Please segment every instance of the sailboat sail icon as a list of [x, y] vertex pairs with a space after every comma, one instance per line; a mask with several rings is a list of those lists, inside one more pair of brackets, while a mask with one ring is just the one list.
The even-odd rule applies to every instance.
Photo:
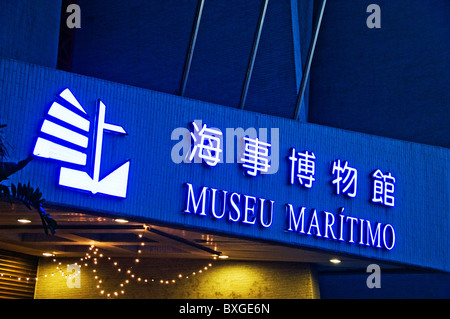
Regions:
[[[70, 163], [85, 166], [87, 161], [87, 156], [85, 152], [88, 146], [89, 140], [85, 134], [89, 133], [90, 125], [86, 112], [68, 88], [59, 95], [65, 103], [54, 102], [50, 108], [48, 115], [41, 128], [41, 133], [37, 140], [33, 153], [36, 156]], [[104, 103], [99, 100], [95, 130], [94, 167], [92, 177], [84, 171], [61, 166], [59, 184], [63, 186], [89, 191], [94, 194], [98, 193], [125, 198], [127, 189], [130, 162], [129, 160], [100, 180], [100, 172], [103, 138], [104, 132], [112, 132], [120, 134], [127, 134], [123, 127], [105, 122], [106, 107]], [[63, 106], [67, 102], [70, 107]], [[76, 108], [76, 112], [70, 108]]]

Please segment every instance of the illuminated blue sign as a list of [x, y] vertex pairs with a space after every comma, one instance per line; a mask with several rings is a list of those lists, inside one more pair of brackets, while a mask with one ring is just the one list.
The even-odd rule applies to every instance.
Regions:
[[[297, 214], [292, 204], [286, 203], [285, 227], [284, 231], [293, 232], [304, 235], [361, 245], [366, 247], [383, 248], [391, 250], [395, 247], [396, 235], [394, 227], [390, 224], [374, 223], [366, 219], [344, 215], [344, 208], [340, 208], [337, 215], [326, 211], [320, 212], [313, 208], [308, 215], [306, 207], [300, 207]], [[271, 225], [274, 218], [274, 209], [275, 201], [239, 193], [203, 186], [200, 191], [196, 193], [191, 183], [186, 183], [184, 208], [183, 213], [205, 217], [209, 216], [214, 219], [220, 220], [227, 216], [226, 220], [233, 223], [240, 223], [250, 225], [258, 225], [268, 229]]]
[[[82, 166], [87, 166], [87, 156], [86, 152], [89, 142], [88, 132], [89, 134], [90, 123], [87, 117], [87, 113], [69, 89], [65, 89], [59, 96], [61, 101], [53, 103], [41, 128], [39, 136], [34, 147], [33, 154], [38, 157], [51, 159]], [[129, 160], [100, 180], [100, 173], [103, 138], [104, 132], [111, 132], [121, 134], [128, 134], [122, 127], [105, 122], [106, 108], [105, 104], [99, 100], [94, 133], [95, 139], [92, 178], [86, 171], [61, 166], [59, 181], [59, 185], [91, 192], [93, 194], [99, 193], [124, 198], [126, 197], [130, 162]]]
[[271, 146], [271, 144], [262, 141], [257, 138], [244, 137], [245, 145], [245, 149], [242, 156], [241, 160], [243, 164], [242, 167], [246, 168], [246, 173], [251, 176], [256, 176], [259, 172], [263, 173], [267, 173], [270, 167], [269, 158], [269, 149]]
[[382, 170], [377, 169], [372, 175], [374, 179], [373, 184], [373, 195], [372, 202], [381, 204], [387, 206], [393, 207], [395, 203], [395, 199], [393, 195], [394, 191], [395, 178], [390, 174], [392, 173], [384, 174], [380, 171]]
[[[285, 203], [286, 214], [285, 231], [315, 237], [361, 245], [366, 247], [383, 248], [391, 250], [395, 247], [396, 235], [394, 227], [388, 223], [372, 222], [367, 219], [344, 215], [344, 207], [340, 208], [336, 215], [326, 211], [320, 212], [313, 208], [308, 215], [306, 207], [302, 206], [297, 214], [292, 204]], [[269, 228], [273, 223], [275, 201], [239, 193], [202, 186], [201, 191], [196, 194], [192, 183], [186, 183], [185, 200], [183, 213], [204, 217], [208, 216], [220, 220], [227, 216], [228, 222], [252, 225], [258, 224], [264, 228]], [[291, 148], [288, 158], [290, 166], [289, 186], [298, 183], [307, 189], [311, 189], [315, 181], [316, 165], [316, 157], [314, 153], [309, 151], [297, 152], [295, 148]], [[270, 143], [243, 136], [245, 143], [241, 158], [242, 166], [250, 176], [256, 176], [258, 172], [267, 172], [270, 167], [269, 154]], [[197, 150], [201, 155], [201, 149], [207, 150], [207, 154], [202, 157], [211, 167], [220, 162], [218, 154], [223, 153], [219, 137], [223, 134], [217, 129], [208, 129], [205, 123], [200, 131], [194, 122], [195, 132], [191, 132], [194, 144], [190, 157], [191, 162]], [[330, 181], [334, 188], [336, 195], [344, 194], [351, 198], [356, 198], [358, 186], [358, 171], [347, 162], [338, 159], [331, 162]], [[372, 202], [388, 206], [394, 206], [394, 187], [395, 179], [390, 173], [384, 174], [378, 169], [371, 175], [374, 179]], [[196, 137], [193, 133], [201, 135], [201, 139]]]
[[195, 144], [189, 157], [189, 160], [192, 161], [196, 155], [199, 158], [204, 160], [207, 165], [211, 166], [215, 166], [221, 161], [219, 156], [222, 151], [221, 147], [221, 143], [220, 136], [222, 135], [221, 131], [212, 128], [208, 128], [205, 124], [203, 125], [201, 131], [195, 122], [191, 122], [194, 128], [194, 132], [190, 132], [194, 143]]
[[[40, 187], [49, 205], [125, 217], [146, 222], [215, 234], [229, 235], [330, 252], [448, 271], [450, 263], [448, 242], [450, 153], [448, 149], [359, 133], [236, 109], [178, 96], [28, 65], [17, 61], [0, 59], [0, 72], [4, 81], [0, 81], [0, 118], [8, 125], [5, 133], [9, 143], [15, 147], [15, 156], [22, 158], [32, 152], [37, 159], [22, 172], [31, 183]], [[19, 182], [23, 175], [12, 176], [11, 183]], [[64, 82], [71, 90], [60, 87]]]
[[292, 186], [295, 182], [295, 177], [297, 177], [299, 184], [307, 188], [312, 188], [313, 183], [315, 180], [314, 176], [315, 174], [315, 160], [316, 158], [314, 153], [306, 151], [302, 152], [296, 152], [295, 148], [291, 148], [291, 154], [289, 158], [291, 162], [291, 166], [290, 183]]

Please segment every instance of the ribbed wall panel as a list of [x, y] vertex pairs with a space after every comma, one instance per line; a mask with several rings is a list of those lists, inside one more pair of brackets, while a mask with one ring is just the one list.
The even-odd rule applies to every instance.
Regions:
[[[225, 107], [176, 96], [8, 60], [0, 60], [0, 122], [8, 124], [4, 131], [5, 137], [12, 146], [11, 161], [25, 158], [32, 150], [42, 122], [55, 96], [68, 86], [86, 110], [92, 122], [95, 118], [96, 101], [101, 98], [107, 107], [106, 122], [123, 126], [128, 136], [105, 135], [100, 175], [104, 176], [127, 160], [131, 159], [127, 199], [121, 199], [60, 187], [58, 181], [61, 164], [54, 161], [37, 158], [10, 179], [14, 182], [29, 182], [34, 187], [39, 187], [48, 203], [58, 206], [136, 218], [146, 222], [239, 236], [362, 257], [445, 270], [449, 270], [449, 175], [450, 151], [446, 149], [368, 135]], [[279, 170], [274, 175], [259, 175], [255, 178], [246, 177], [238, 163], [224, 163], [212, 168], [201, 164], [174, 163], [171, 158], [171, 150], [180, 141], [171, 139], [172, 132], [178, 128], [188, 131], [190, 121], [201, 120], [210, 127], [217, 127], [225, 133], [227, 128], [268, 128], [274, 128], [279, 130]], [[391, 251], [286, 231], [286, 202], [297, 208], [301, 206], [307, 207], [308, 213], [313, 209], [330, 212], [336, 215], [341, 207], [345, 207], [345, 215], [395, 226], [397, 246]], [[275, 200], [274, 220], [270, 229], [242, 223], [231, 223], [225, 218], [218, 220], [209, 215], [204, 217], [192, 214], [183, 214], [186, 182], [192, 183], [197, 191], [204, 186]], [[298, 185], [289, 185], [290, 163], [288, 159], [291, 147], [315, 152], [316, 158], [316, 180], [312, 189], [307, 190]], [[337, 158], [347, 162], [358, 169], [358, 194], [355, 199], [336, 195], [331, 184], [330, 163]], [[396, 179], [395, 193], [396, 207], [388, 208], [371, 202], [371, 175], [375, 169], [391, 172]]]
[[38, 260], [37, 258], [31, 256], [19, 255], [15, 253], [0, 250], [0, 299], [31, 299], [34, 297]]

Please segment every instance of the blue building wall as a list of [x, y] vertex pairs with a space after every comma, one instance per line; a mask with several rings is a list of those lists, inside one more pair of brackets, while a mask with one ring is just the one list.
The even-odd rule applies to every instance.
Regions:
[[4, 0], [0, 0], [0, 56], [55, 68], [57, 61], [59, 32], [60, 28], [61, 0], [52, 0], [38, 1], [20, 0], [14, 1]]
[[202, 17], [197, 41], [194, 53], [191, 70], [186, 89], [186, 96], [200, 100], [209, 101], [217, 104], [235, 107], [239, 106], [241, 92], [246, 74], [247, 66], [251, 51], [262, 1], [258, 0], [250, 1], [206, 1]]
[[450, 298], [450, 274], [444, 273], [402, 272], [386, 272], [381, 268], [380, 279], [380, 288], [368, 288], [366, 282], [367, 279], [370, 274], [363, 271], [359, 273], [348, 273], [340, 274], [339, 272], [331, 273], [332, 272], [319, 274], [319, 279], [320, 295], [321, 299], [446, 299]]
[[[450, 91], [447, 86], [450, 81], [450, 41], [450, 30], [448, 20], [450, 1], [401, 1], [336, 0], [328, 1], [322, 23], [312, 67], [311, 77], [309, 122], [377, 135], [447, 147], [450, 148]], [[381, 9], [381, 28], [368, 29], [365, 21], [369, 15], [365, 10], [370, 3], [377, 3]]]
[[[185, 59], [188, 48], [197, 5], [197, 1], [134, 1], [130, 3], [117, 0], [111, 1], [94, 1], [80, 0], [79, 4], [83, 13], [83, 28], [75, 30], [72, 72], [172, 94], [179, 94]], [[205, 1], [191, 67], [185, 93], [185, 97], [238, 108], [263, 0], [239, 1], [222, 1]], [[308, 48], [312, 25], [312, 1], [269, 1], [246, 103], [245, 109], [289, 118], [293, 116], [301, 74], [301, 70]], [[307, 119], [304, 112], [301, 119]]]
[[[308, 48], [312, 27], [312, 12], [313, 8], [312, 1], [269, 1], [268, 9], [258, 53], [255, 63], [255, 67], [249, 89], [246, 106], [247, 110], [288, 118], [293, 118], [302, 74], [302, 69]], [[301, 119], [305, 121], [306, 108], [305, 106]]]
[[96, 1], [83, 0], [77, 1], [82, 11], [82, 27], [75, 30], [74, 35], [72, 67], [73, 72], [140, 87], [149, 88], [159, 91], [175, 94], [179, 91], [187, 49], [196, 7], [196, 1], [184, 0], [180, 1], [176, 0], [167, 1], [163, 0], [149, 1], [141, 0], [128, 2], [119, 0], [105, 1]]
[[[131, 159], [127, 199], [119, 199], [66, 188], [58, 185], [60, 162], [37, 158], [11, 180], [28, 180], [42, 190], [49, 204], [139, 219], [153, 223], [184, 227], [316, 249], [441, 270], [449, 270], [449, 162], [450, 154], [447, 149], [377, 137], [245, 111], [78, 75], [7, 60], [0, 60], [0, 105], [7, 105], [0, 110], [0, 121], [7, 123], [5, 137], [14, 148], [13, 158], [23, 158], [30, 154], [49, 106], [64, 88], [69, 87], [85, 108], [92, 122], [95, 118], [97, 100], [101, 99], [107, 106], [107, 122], [124, 126], [128, 133], [126, 137], [118, 138], [110, 134], [105, 136], [101, 168], [103, 177], [127, 160]], [[211, 127], [219, 128], [225, 134], [227, 128], [268, 128], [268, 139], [273, 145], [272, 152], [279, 148], [279, 165], [276, 174], [260, 175], [254, 178], [245, 175], [239, 163], [222, 163], [214, 167], [191, 163], [177, 163], [172, 156], [175, 147], [186, 132], [189, 139], [189, 122], [199, 120]], [[336, 214], [342, 206], [347, 216], [393, 225], [396, 232], [395, 249], [389, 250], [333, 240], [287, 231], [286, 203], [292, 204], [297, 214], [301, 206], [306, 207], [308, 216], [315, 208], [320, 215], [324, 211]], [[203, 186], [269, 199], [275, 201], [273, 224], [268, 228], [247, 225], [241, 221], [232, 223], [226, 218], [215, 220], [209, 213], [204, 216], [183, 213], [186, 203], [186, 183], [193, 183], [197, 198]], [[290, 167], [288, 158], [291, 147], [314, 152], [317, 158], [314, 187], [310, 190], [289, 183]], [[358, 194], [356, 198], [336, 195], [331, 182], [330, 163], [336, 159], [346, 160], [358, 170]], [[392, 173], [396, 179], [395, 193], [396, 207], [385, 207], [371, 202], [371, 175], [375, 169]], [[321, 232], [325, 232], [323, 218], [319, 216]], [[80, 169], [90, 172], [90, 164]], [[279, 140], [272, 132], [273, 128], [279, 133]]]
[[[309, 121], [317, 124], [446, 147], [450, 147], [448, 74], [449, 28], [444, 16], [449, 10], [449, 1], [378, 1], [382, 11], [382, 29], [369, 29], [365, 26], [367, 1], [328, 1], [312, 69]], [[133, 123], [145, 122], [131, 106], [141, 105], [166, 114], [167, 108], [155, 107], [150, 101], [172, 103], [187, 113], [176, 119], [192, 118], [193, 113], [185, 108], [200, 109], [203, 118], [212, 121], [221, 116], [254, 126], [261, 125], [257, 116], [224, 112], [222, 107], [214, 104], [190, 103], [176, 98], [38, 67], [33, 64], [56, 67], [61, 1], [0, 1], [0, 56], [28, 62], [24, 64], [2, 60], [0, 66], [0, 123], [7, 123], [6, 136], [13, 146], [11, 159], [20, 159], [28, 155], [47, 107], [58, 91], [67, 85], [73, 86], [83, 101], [92, 106], [96, 98], [104, 98], [113, 105], [129, 105], [124, 112], [133, 114]], [[75, 32], [74, 72], [177, 95], [195, 9], [195, 1], [152, 1], [153, 6], [148, 6], [145, 1], [133, 1], [124, 8], [122, 1], [104, 3], [80, 0], [82, 11], [82, 29]], [[408, 181], [401, 194], [413, 191], [417, 199], [393, 219], [401, 225], [402, 236], [407, 232], [410, 240], [394, 257], [378, 251], [368, 257], [448, 270], [449, 189], [448, 166], [435, 168], [433, 160], [448, 162], [448, 151], [372, 137], [359, 139], [359, 135], [309, 124], [308, 128], [297, 127], [289, 132], [299, 137], [323, 131], [330, 139], [319, 149], [325, 151], [342, 137], [356, 149], [368, 147], [372, 150], [397, 151], [402, 164], [411, 169], [402, 177]], [[299, 35], [295, 27], [292, 1], [270, 1], [247, 103], [247, 110], [289, 117], [296, 98], [295, 90], [301, 78], [298, 61], [304, 64], [311, 34], [312, 1], [298, 1]], [[209, 29], [201, 29], [198, 51], [193, 66], [188, 94], [198, 99], [235, 107], [239, 95], [257, 13], [252, 6], [260, 8], [258, 1], [241, 2], [219, 7], [224, 11], [211, 8], [208, 1]], [[366, 275], [320, 275], [321, 298], [448, 298], [448, 274], [382, 274], [382, 289], [369, 291], [365, 284]], [[170, 224], [242, 235], [242, 227], [227, 227], [186, 218], [167, 216], [159, 209], [149, 212], [147, 202], [138, 211], [130, 212], [122, 203], [101, 198], [97, 207], [89, 196], [64, 192], [56, 186], [58, 164], [35, 160], [16, 178], [21, 181], [28, 180], [44, 189], [46, 198], [53, 204], [117, 213]], [[215, 177], [196, 171], [196, 167], [190, 172], [197, 184], [208, 183], [236, 190], [242, 185], [239, 179], [228, 180], [229, 172], [219, 172], [220, 183], [214, 184]], [[366, 253], [329, 244], [323, 246], [291, 236], [294, 244], [359, 255]], [[171, 187], [158, 188], [153, 181], [165, 180], [162, 172], [144, 171], [150, 177], [144, 184], [155, 194], [175, 192]], [[289, 192], [289, 198], [300, 204], [311, 200], [303, 193]], [[213, 25], [216, 17], [230, 17], [238, 20], [228, 26]], [[263, 122], [292, 127], [290, 123], [263, 116]], [[171, 128], [184, 121], [172, 121], [163, 117], [157, 119]], [[112, 158], [106, 163], [111, 169], [120, 158]], [[251, 238], [267, 238], [256, 232], [248, 232]], [[314, 194], [311, 201], [320, 204], [321, 194]], [[352, 203], [351, 208], [356, 212], [362, 204]], [[149, 128], [140, 131], [144, 137], [153, 130]], [[133, 149], [142, 150], [142, 144], [134, 142]], [[218, 30], [228, 36], [215, 39]], [[245, 186], [246, 190], [259, 194], [256, 188]], [[120, 142], [115, 149], [131, 147]], [[167, 208], [161, 198], [157, 208]], [[120, 122], [123, 114], [117, 113], [113, 116]], [[185, 173], [171, 164], [181, 177]], [[300, 50], [296, 44], [296, 35], [301, 40]], [[219, 41], [226, 41], [234, 45], [230, 48]], [[426, 170], [418, 172], [415, 163]], [[218, 120], [219, 125], [226, 125], [226, 120]], [[331, 205], [323, 204], [320, 208], [329, 209]], [[222, 49], [215, 53], [214, 45]], [[427, 250], [415, 249], [424, 245]], [[388, 213], [380, 219], [388, 220]], [[219, 110], [203, 112], [209, 108]]]
[[[311, 72], [312, 99], [310, 104], [307, 89], [306, 104], [302, 109], [301, 118], [313, 123], [428, 144], [450, 147], [449, 116], [448, 108], [449, 92], [447, 88], [450, 49], [448, 24], [444, 14], [450, 10], [448, 1], [380, 1], [382, 28], [370, 29], [366, 27], [367, 7], [372, 1], [335, 1], [327, 2]], [[80, 1], [82, 28], [75, 30], [73, 65], [74, 72], [173, 94], [178, 94], [197, 1], [135, 1], [128, 3], [117, 1]], [[320, 1], [270, 1], [246, 106], [249, 110], [290, 118], [292, 114], [312, 31], [313, 13], [318, 14]], [[261, 1], [206, 2], [186, 95], [190, 97], [214, 103], [235, 107], [240, 95]], [[1, 5], [1, 28], [0, 55], [6, 57], [52, 67], [56, 67], [61, 4], [61, 0], [37, 1], [3, 1]]]

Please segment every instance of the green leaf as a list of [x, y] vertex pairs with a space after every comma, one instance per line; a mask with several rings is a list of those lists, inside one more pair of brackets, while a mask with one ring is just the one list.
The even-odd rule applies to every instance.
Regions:
[[[57, 227], [57, 223], [45, 210], [42, 206], [42, 204], [46, 200], [41, 196], [44, 195], [40, 192], [39, 188], [35, 189], [30, 186], [30, 182], [23, 184], [19, 182], [17, 187], [13, 184], [10, 185], [12, 197], [21, 201], [26, 207], [30, 209], [35, 208], [39, 214], [43, 227], [45, 233], [48, 234], [50, 230], [52, 235], [54, 235]], [[10, 192], [7, 186], [0, 185], [0, 195], [5, 196], [10, 196]]]
[[8, 187], [4, 185], [0, 185], [0, 196], [7, 197], [9, 197], [10, 196], [10, 192]]
[[21, 183], [19, 181], [17, 188], [17, 198], [19, 199], [23, 199], [23, 187]]
[[11, 189], [13, 198], [14, 196], [15, 198], [17, 194], [17, 190], [15, 185], [13, 184], [11, 184]]

